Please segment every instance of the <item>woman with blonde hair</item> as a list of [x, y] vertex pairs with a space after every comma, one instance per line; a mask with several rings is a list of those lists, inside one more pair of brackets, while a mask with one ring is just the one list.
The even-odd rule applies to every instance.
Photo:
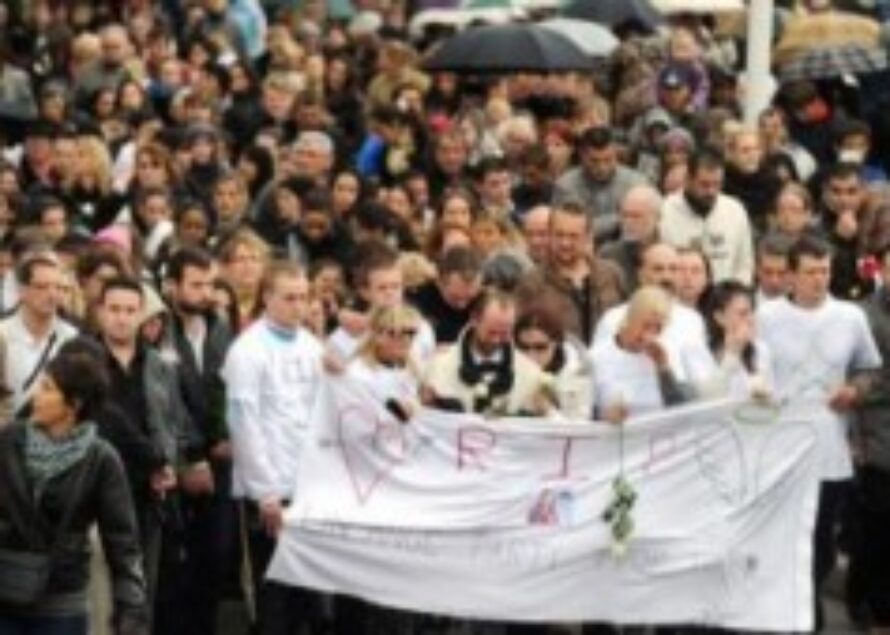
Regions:
[[220, 270], [221, 278], [231, 285], [237, 297], [238, 319], [236, 330], [241, 330], [250, 324], [259, 313], [260, 307], [260, 286], [265, 268], [270, 258], [270, 247], [256, 232], [243, 227], [223, 239], [217, 247], [217, 255], [221, 265]]
[[418, 311], [406, 303], [393, 306], [381, 307], [373, 311], [370, 318], [370, 328], [356, 355], [346, 368], [346, 375], [367, 387], [368, 392], [378, 397], [387, 410], [401, 422], [407, 422], [419, 406], [420, 374], [411, 357], [411, 347], [423, 319]]
[[630, 416], [658, 410], [690, 400], [694, 394], [688, 383], [688, 370], [694, 350], [670, 350], [660, 338], [670, 313], [671, 299], [663, 289], [653, 286], [643, 286], [630, 299], [624, 320], [615, 336], [595, 343], [591, 355], [594, 379], [594, 404], [597, 417], [615, 423], [620, 423]]

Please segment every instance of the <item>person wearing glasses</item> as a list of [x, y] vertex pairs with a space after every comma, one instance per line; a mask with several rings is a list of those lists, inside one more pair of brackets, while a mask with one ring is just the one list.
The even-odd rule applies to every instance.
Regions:
[[369, 393], [379, 397], [386, 408], [396, 419], [403, 423], [408, 422], [419, 405], [418, 397], [420, 384], [418, 370], [412, 360], [411, 352], [412, 344], [419, 330], [422, 318], [417, 310], [405, 303], [392, 306], [380, 307], [371, 312], [368, 334], [360, 346], [358, 353], [349, 363], [346, 369], [346, 376], [356, 380], [367, 388]]
[[586, 348], [576, 337], [566, 333], [562, 320], [556, 312], [543, 305], [535, 305], [524, 310], [517, 321], [514, 331], [514, 340], [518, 349], [554, 378], [554, 395], [561, 413], [571, 419], [588, 419], [592, 414], [592, 384], [591, 369]]

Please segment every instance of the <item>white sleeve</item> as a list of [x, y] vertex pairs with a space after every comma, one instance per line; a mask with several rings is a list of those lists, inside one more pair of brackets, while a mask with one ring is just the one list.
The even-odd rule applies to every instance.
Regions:
[[737, 259], [734, 269], [737, 280], [747, 285], [752, 285], [754, 270], [754, 261], [753, 244], [751, 228], [748, 218], [744, 210], [740, 204], [739, 229]]
[[232, 348], [224, 366], [223, 375], [226, 385], [226, 417], [233, 453], [233, 462], [237, 467], [245, 492], [250, 499], [257, 501], [277, 497], [274, 477], [270, 469], [271, 463], [267, 447], [267, 438], [261, 422], [261, 409], [260, 404], [264, 374], [262, 360], [250, 354], [246, 346]]

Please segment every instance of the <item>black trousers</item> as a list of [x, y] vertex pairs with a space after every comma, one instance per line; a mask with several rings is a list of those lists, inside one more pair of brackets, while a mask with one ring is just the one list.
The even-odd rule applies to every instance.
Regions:
[[815, 627], [813, 632], [820, 632], [824, 624], [824, 613], [821, 597], [824, 585], [836, 565], [838, 529], [844, 507], [851, 485], [849, 480], [841, 481], [824, 481], [820, 486], [816, 524], [814, 533], [813, 562], [814, 610]]
[[216, 635], [216, 615], [221, 588], [223, 556], [218, 552], [219, 518], [219, 506], [214, 496], [195, 497], [180, 495], [177, 522], [168, 524], [165, 528], [159, 578], [164, 582], [159, 587], [156, 602], [156, 617], [154, 631], [157, 635], [172, 633], [187, 633], [195, 635]]

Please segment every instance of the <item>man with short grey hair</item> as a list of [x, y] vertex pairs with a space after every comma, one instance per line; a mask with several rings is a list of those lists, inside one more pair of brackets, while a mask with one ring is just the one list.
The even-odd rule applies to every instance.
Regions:
[[312, 179], [322, 185], [326, 183], [334, 164], [335, 150], [333, 141], [328, 134], [318, 131], [305, 131], [300, 134], [293, 146], [291, 156], [292, 170], [295, 175]]
[[652, 186], [647, 184], [640, 184], [632, 187], [622, 199], [618, 214], [620, 230], [619, 238], [604, 245], [599, 252], [601, 257], [617, 264], [623, 272], [626, 283], [630, 291], [636, 289], [639, 283], [637, 275], [640, 265], [641, 250], [646, 246], [657, 241], [660, 212], [663, 201], [661, 194]]

